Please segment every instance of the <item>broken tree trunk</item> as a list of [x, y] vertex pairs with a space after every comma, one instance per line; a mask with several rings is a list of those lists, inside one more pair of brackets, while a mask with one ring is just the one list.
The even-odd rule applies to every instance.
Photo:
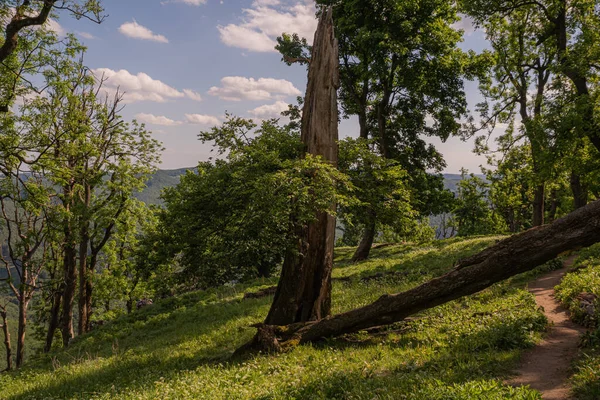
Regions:
[[[271, 325], [286, 325], [291, 323], [321, 319], [330, 314], [331, 278], [335, 229], [335, 218], [327, 213], [321, 213], [314, 222], [297, 229], [299, 236], [297, 248], [289, 252], [285, 258], [280, 279], [271, 308], [265, 323]], [[338, 48], [333, 29], [332, 9], [322, 13], [314, 38], [311, 61], [309, 65], [307, 89], [304, 103], [301, 128], [301, 139], [309, 154], [319, 156], [337, 166], [338, 115], [337, 102], [338, 74]]]
[[316, 321], [280, 326], [258, 325], [257, 342], [262, 349], [280, 350], [295, 344], [308, 342], [374, 327], [398, 322], [415, 313], [482, 290], [498, 282], [520, 273], [528, 271], [554, 258], [564, 251], [591, 245], [600, 241], [600, 200], [579, 209], [549, 225], [534, 228], [503, 240], [481, 252], [461, 261], [450, 272], [403, 293], [382, 296], [372, 304], [353, 310]]

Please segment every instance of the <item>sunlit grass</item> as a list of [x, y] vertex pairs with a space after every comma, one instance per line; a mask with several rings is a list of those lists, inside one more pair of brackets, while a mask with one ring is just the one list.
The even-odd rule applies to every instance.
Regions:
[[[244, 361], [230, 362], [229, 355], [255, 333], [252, 324], [261, 321], [267, 313], [271, 298], [243, 300], [243, 294], [276, 283], [273, 279], [201, 292], [191, 293], [162, 301], [113, 322], [77, 340], [68, 351], [41, 356], [22, 371], [2, 376], [1, 398], [15, 399], [360, 399], [539, 399], [539, 394], [527, 388], [513, 388], [501, 383], [517, 362], [522, 349], [532, 346], [545, 328], [546, 320], [538, 310], [531, 294], [511, 282], [504, 282], [478, 294], [430, 310], [375, 335], [361, 333], [301, 346], [281, 355], [256, 355]], [[454, 239], [424, 246], [400, 245], [376, 249], [371, 260], [356, 265], [348, 262], [353, 249], [341, 249], [338, 253], [334, 277], [350, 277], [350, 281], [333, 281], [333, 308], [336, 313], [369, 303], [383, 294], [403, 291], [446, 271], [460, 259], [479, 251], [498, 239], [489, 237], [466, 240]], [[389, 271], [404, 272], [364, 282], [361, 277]]]

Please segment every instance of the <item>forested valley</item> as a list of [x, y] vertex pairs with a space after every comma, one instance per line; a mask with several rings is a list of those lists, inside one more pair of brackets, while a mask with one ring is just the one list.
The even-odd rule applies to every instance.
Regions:
[[[0, 371], [0, 399], [557, 399], [600, 399], [600, 3], [592, 0], [350, 0], [303, 2], [315, 23], [314, 39], [295, 31], [280, 31], [269, 49], [289, 71], [302, 68], [307, 88], [274, 119], [226, 111], [220, 120], [186, 114], [186, 118], [212, 122], [196, 131], [198, 142], [211, 150], [211, 157], [196, 157], [197, 164], [175, 170], [159, 168], [173, 140], [153, 131], [152, 123], [182, 130], [185, 122], [140, 113], [129, 119], [127, 109], [135, 100], [122, 71], [90, 67], [82, 33], [58, 31], [57, 20], [102, 26], [115, 17], [109, 0], [5, 0], [0, 3]], [[446, 157], [435, 144], [452, 140], [486, 161], [476, 170], [449, 171]], [[180, 92], [144, 75], [138, 84], [158, 88], [170, 96], [200, 100], [201, 95], [186, 88]], [[162, 43], [169, 41], [133, 21], [119, 27], [123, 34]], [[255, 0], [246, 15], [283, 6], [279, 0]], [[475, 50], [462, 46], [472, 29], [486, 42]], [[532, 373], [525, 364], [546, 364], [555, 374]], [[206, 1], [162, 1], [205, 7]], [[476, 88], [477, 103], [470, 102], [469, 87]], [[538, 350], [549, 345], [546, 361]], [[226, 88], [211, 87], [210, 95]], [[356, 133], [344, 131], [353, 123]]]

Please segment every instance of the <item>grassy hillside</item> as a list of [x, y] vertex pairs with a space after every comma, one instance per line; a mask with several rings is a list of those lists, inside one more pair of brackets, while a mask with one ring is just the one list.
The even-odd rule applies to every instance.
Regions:
[[[311, 345], [302, 345], [282, 355], [256, 355], [244, 361], [229, 361], [228, 356], [240, 345], [251, 338], [254, 332], [249, 326], [264, 319], [272, 298], [243, 300], [243, 293], [274, 284], [274, 279], [184, 295], [164, 300], [116, 321], [78, 339], [67, 352], [59, 352], [33, 360], [23, 371], [2, 376], [2, 399], [344, 399], [538, 399], [539, 395], [530, 389], [505, 386], [502, 381], [517, 361], [522, 349], [532, 346], [545, 328], [546, 318], [538, 311], [532, 296], [522, 288], [527, 276], [494, 286], [479, 294], [438, 307], [375, 334], [360, 333]], [[447, 271], [458, 259], [477, 252], [494, 242], [495, 238], [443, 240], [424, 247], [397, 245], [374, 250], [374, 257], [366, 262], [352, 265], [348, 261], [353, 249], [341, 249], [337, 255], [334, 277], [350, 277], [349, 281], [334, 281], [333, 306], [336, 313], [367, 304], [383, 294], [405, 290]], [[379, 272], [401, 272], [371, 280], [361, 279]]]

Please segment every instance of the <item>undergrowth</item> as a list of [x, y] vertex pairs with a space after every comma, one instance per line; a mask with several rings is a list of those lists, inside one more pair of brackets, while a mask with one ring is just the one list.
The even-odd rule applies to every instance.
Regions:
[[[368, 334], [364, 332], [297, 347], [286, 353], [277, 355], [258, 354], [244, 361], [233, 362], [228, 358], [234, 350], [252, 337], [254, 329], [249, 326], [261, 321], [267, 313], [271, 297], [243, 300], [243, 293], [275, 284], [273, 279], [183, 295], [165, 300], [116, 320], [76, 340], [67, 351], [59, 351], [34, 359], [21, 371], [0, 376], [2, 398], [15, 399], [444, 399], [541, 399], [538, 393], [526, 387], [513, 388], [503, 383], [518, 360], [522, 350], [535, 345], [548, 322], [537, 308], [532, 295], [523, 289], [524, 282], [536, 274], [531, 273], [493, 286], [485, 291], [429, 310], [377, 333]], [[355, 265], [349, 262], [353, 248], [338, 249], [334, 277], [349, 277], [344, 281], [333, 281], [333, 312], [337, 313], [368, 304], [383, 294], [404, 291], [447, 271], [460, 259], [475, 253], [493, 243], [497, 237], [470, 239], [454, 239], [432, 243], [426, 246], [397, 245], [374, 250], [372, 259]], [[388, 271], [403, 272], [366, 281], [360, 278]]]
[[574, 372], [572, 379], [574, 393], [577, 399], [586, 400], [596, 400], [600, 398], [600, 324], [600, 302], [595, 301], [595, 315], [589, 315], [581, 306], [581, 302], [577, 297], [584, 292], [600, 297], [600, 243], [580, 251], [573, 267], [575, 271], [567, 274], [556, 288], [556, 296], [561, 302], [570, 311], [572, 319], [581, 324], [588, 326], [592, 329], [582, 337], [582, 353], [575, 365]]

